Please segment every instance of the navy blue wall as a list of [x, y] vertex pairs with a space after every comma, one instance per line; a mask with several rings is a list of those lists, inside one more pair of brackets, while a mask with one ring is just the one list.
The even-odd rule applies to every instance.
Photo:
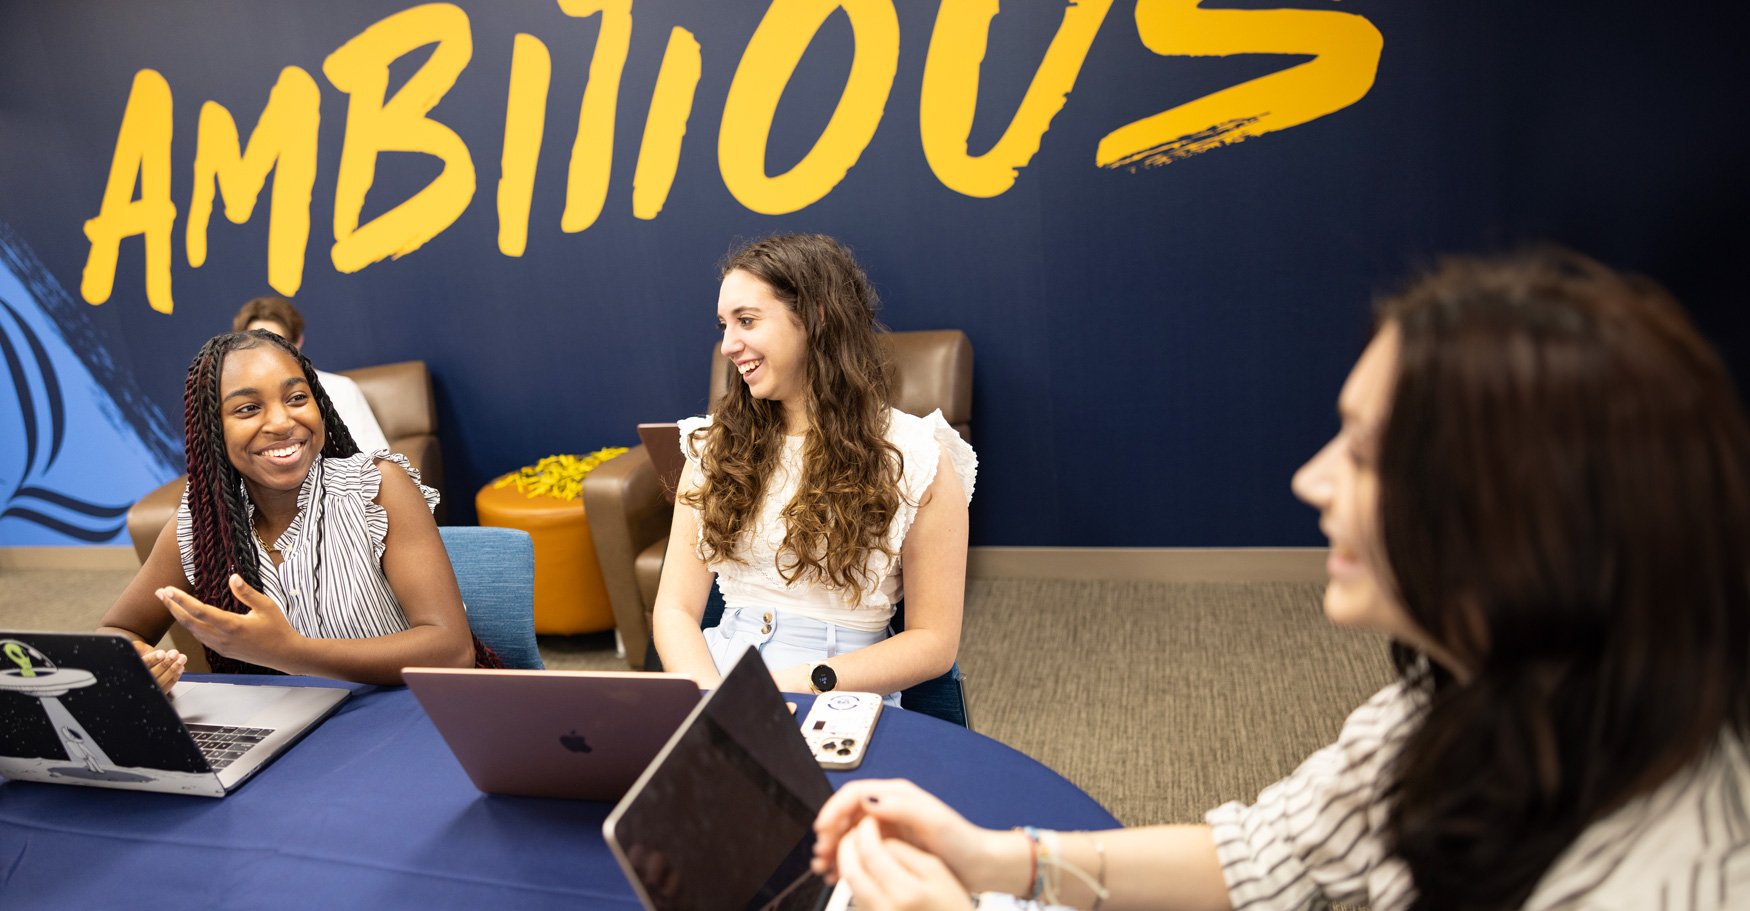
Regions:
[[[246, 138], [283, 67], [300, 66], [321, 86], [320, 150], [303, 282], [295, 298], [311, 322], [306, 351], [328, 370], [420, 357], [437, 377], [453, 521], [472, 517], [471, 492], [494, 475], [547, 454], [631, 442], [633, 424], [702, 411], [714, 317], [714, 261], [736, 240], [784, 230], [828, 231], [850, 242], [877, 282], [893, 329], [964, 328], [977, 351], [974, 434], [982, 465], [972, 517], [975, 545], [1263, 546], [1317, 544], [1313, 515], [1287, 493], [1289, 473], [1332, 432], [1335, 391], [1364, 340], [1372, 296], [1433, 255], [1552, 239], [1657, 277], [1678, 291], [1742, 375], [1750, 347], [1737, 320], [1736, 258], [1745, 247], [1745, 105], [1734, 31], [1712, 14], [1609, 3], [1305, 4], [1365, 17], [1384, 38], [1374, 86], [1358, 102], [1299, 126], [1136, 173], [1095, 166], [1095, 144], [1117, 126], [1308, 58], [1271, 55], [1160, 57], [1142, 44], [1130, 2], [1112, 7], [1063, 110], [1011, 190], [990, 200], [960, 195], [936, 180], [919, 146], [919, 87], [938, 4], [898, 1], [899, 65], [878, 131], [843, 181], [819, 202], [781, 217], [750, 212], [724, 187], [715, 147], [726, 91], [765, 4], [636, 0], [606, 207], [585, 232], [560, 231], [566, 168], [599, 19], [570, 19], [553, 2], [467, 2], [474, 58], [432, 114], [466, 142], [479, 176], [472, 203], [456, 222], [411, 254], [343, 275], [328, 260], [348, 97], [322, 78], [327, 54], [407, 2], [335, 2], [284, 4], [67, 2], [0, 6], [0, 220], [75, 300], [89, 247], [81, 226], [97, 213], [135, 72], [160, 71], [175, 94], [171, 200], [176, 204], [172, 314], [147, 306], [142, 240], [123, 240], [112, 298], [80, 317], [176, 428], [184, 364], [245, 298], [267, 292], [268, 192], [244, 226], [214, 214], [207, 265], [191, 269], [183, 246], [199, 108], [208, 99], [228, 107]], [[525, 254], [501, 254], [495, 203], [513, 34], [535, 34], [551, 49], [553, 75]], [[632, 172], [664, 42], [676, 24], [699, 38], [703, 68], [672, 193], [656, 219], [632, 217]], [[1005, 127], [1062, 15], [1062, 3], [1007, 3], [995, 21], [970, 147], [986, 149]], [[822, 30], [787, 89], [772, 136], [770, 171], [793, 165], [823, 128], [850, 68], [851, 30], [840, 13]], [[366, 219], [417, 191], [439, 171], [434, 158], [386, 154], [366, 206]], [[120, 443], [88, 454], [93, 464], [139, 457]], [[0, 518], [0, 543], [42, 543]], [[403, 80], [428, 54], [416, 50], [393, 70]]]

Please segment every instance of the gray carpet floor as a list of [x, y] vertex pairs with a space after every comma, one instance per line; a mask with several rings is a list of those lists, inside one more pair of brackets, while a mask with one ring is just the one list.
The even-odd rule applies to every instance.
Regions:
[[[1333, 629], [1321, 618], [1319, 585], [1282, 583], [1150, 583], [1053, 580], [981, 579], [969, 583], [961, 664], [969, 679], [969, 698], [975, 729], [1042, 761], [1091, 794], [1126, 824], [1196, 821], [1210, 807], [1234, 799], [1247, 800], [1334, 736], [1346, 714], [1391, 677], [1383, 639]], [[125, 571], [0, 569], [0, 628], [90, 629], [132, 576]], [[542, 638], [543, 658], [554, 668], [622, 669], [609, 634]]]

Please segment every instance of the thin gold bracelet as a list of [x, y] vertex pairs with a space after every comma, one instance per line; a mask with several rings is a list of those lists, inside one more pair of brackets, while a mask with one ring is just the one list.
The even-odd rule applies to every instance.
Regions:
[[1091, 907], [1091, 911], [1099, 911], [1108, 893], [1106, 886], [1106, 854], [1101, 840], [1096, 836], [1090, 836], [1098, 859], [1098, 868], [1097, 879], [1098, 887], [1095, 893], [1095, 899]]

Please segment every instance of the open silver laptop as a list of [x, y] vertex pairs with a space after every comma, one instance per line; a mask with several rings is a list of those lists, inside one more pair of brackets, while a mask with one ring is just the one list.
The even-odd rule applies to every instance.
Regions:
[[487, 793], [610, 801], [619, 799], [701, 699], [697, 684], [687, 676], [662, 673], [405, 668], [404, 679], [476, 787]]
[[129, 640], [113, 634], [0, 631], [0, 776], [22, 780], [221, 797], [241, 784], [338, 707], [350, 693], [344, 688], [178, 682], [168, 698], [152, 678]]
[[604, 822], [604, 837], [645, 907], [657, 911], [709, 908], [813, 911], [845, 907], [850, 895], [842, 883], [836, 891], [808, 869], [814, 846], [813, 819], [833, 790], [760, 656], [751, 646], [718, 686], [705, 697]]

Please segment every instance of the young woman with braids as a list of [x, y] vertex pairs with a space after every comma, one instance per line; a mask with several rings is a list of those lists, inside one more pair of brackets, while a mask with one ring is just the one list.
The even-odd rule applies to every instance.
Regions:
[[[968, 508], [977, 464], [973, 451], [937, 412], [924, 419], [891, 408], [873, 287], [848, 250], [834, 239], [819, 235], [782, 235], [747, 244], [722, 262], [717, 318], [731, 378], [712, 415], [680, 422], [686, 460], [653, 619], [654, 640], [665, 667], [713, 685], [751, 645], [759, 650], [780, 689], [791, 693], [842, 689], [890, 694], [946, 672], [956, 658], [962, 619]], [[700, 623], [714, 578], [726, 602], [722, 623], [701, 633]], [[889, 637], [888, 627], [901, 596], [907, 604], [905, 630]]]
[[977, 828], [908, 782], [857, 781], [840, 790], [819, 813], [815, 865], [850, 879], [860, 908], [967, 908], [969, 890], [1038, 894], [1086, 908], [1300, 909], [1349, 902], [1390, 909], [1739, 909], [1750, 907], [1750, 432], [1727, 372], [1672, 300], [1656, 288], [1570, 254], [1549, 253], [1507, 261], [1450, 261], [1382, 307], [1378, 329], [1339, 397], [1340, 433], [1294, 476], [1294, 492], [1318, 509], [1331, 546], [1324, 609], [1334, 623], [1388, 632], [1400, 677], [1351, 715], [1337, 739], [1248, 806], [1233, 802], [1209, 812], [1206, 824], [1093, 833], [999, 832]]
[[331, 406], [310, 363], [288, 341], [269, 331], [252, 331], [216, 337], [205, 344], [189, 367], [185, 390], [188, 485], [176, 522], [168, 523], [140, 571], [102, 621], [102, 630], [129, 636], [166, 689], [179, 677], [184, 658], [152, 648], [172, 622], [180, 622], [203, 643], [215, 672], [304, 674], [395, 685], [408, 665], [467, 666], [493, 660], [472, 638], [454, 577], [430, 512], [437, 497], [398, 454], [361, 452]]

